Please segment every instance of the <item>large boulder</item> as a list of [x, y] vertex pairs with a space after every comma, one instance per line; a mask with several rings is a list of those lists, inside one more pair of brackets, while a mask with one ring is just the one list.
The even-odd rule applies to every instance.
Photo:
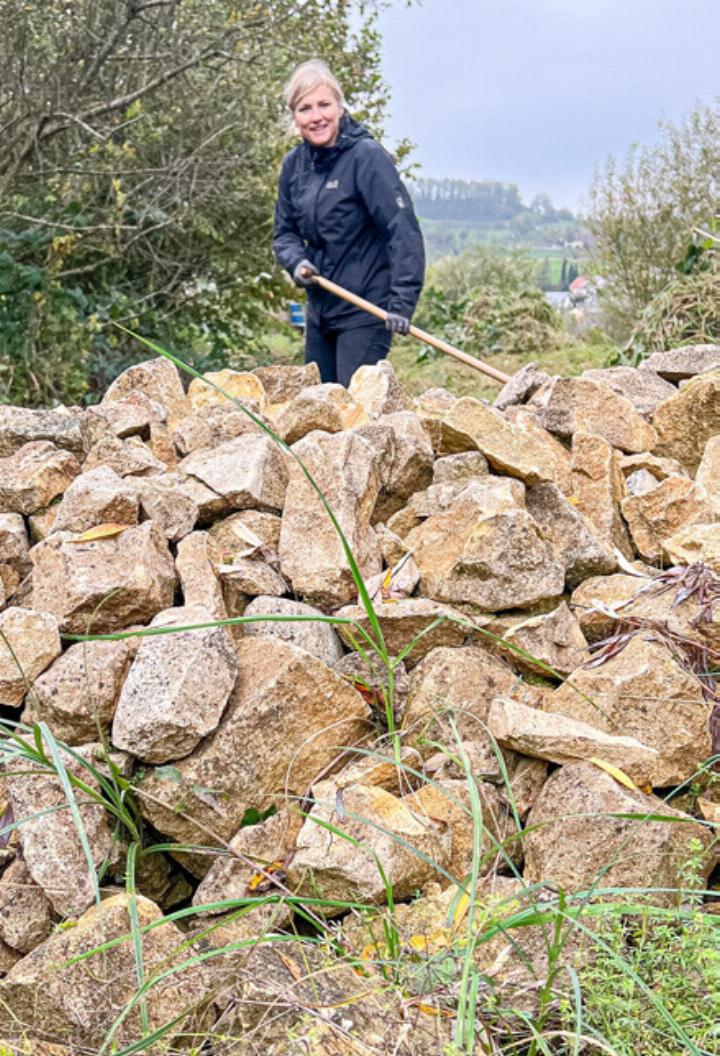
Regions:
[[0, 613], [0, 705], [17, 708], [31, 689], [35, 680], [61, 652], [58, 620], [48, 612], [19, 607], [11, 607]]
[[[146, 762], [163, 763], [188, 755], [204, 737], [216, 729], [234, 685], [239, 665], [228, 628], [217, 626], [144, 637], [121, 690], [113, 723], [112, 743]], [[211, 623], [212, 615], [202, 606], [186, 607], [160, 612], [152, 621], [151, 628], [187, 627]]]
[[31, 514], [49, 505], [52, 500], [63, 494], [80, 471], [80, 466], [76, 458], [68, 451], [57, 448], [49, 441], [33, 441], [24, 445], [8, 456], [0, 458], [0, 511], [7, 513]]
[[33, 563], [32, 603], [34, 608], [55, 615], [66, 633], [111, 633], [135, 623], [147, 622], [160, 611], [172, 605], [176, 579], [174, 563], [166, 541], [151, 521], [127, 529], [113, 537], [78, 543], [67, 533], [56, 533], [36, 545], [31, 552]]
[[[529, 883], [550, 882], [570, 894], [594, 889], [631, 888], [653, 888], [651, 900], [654, 904], [670, 905], [682, 900], [682, 870], [693, 853], [693, 842], [706, 850], [710, 841], [707, 830], [658, 798], [624, 787], [591, 762], [567, 764], [551, 776], [530, 813], [524, 838], [525, 860], [524, 880]], [[705, 853], [700, 871], [706, 878], [711, 868], [710, 855]], [[617, 894], [604, 897], [618, 898]]]
[[208, 611], [213, 619], [227, 619], [227, 611], [224, 600], [221, 581], [210, 555], [209, 533], [202, 531], [193, 531], [179, 542], [175, 564], [185, 606], [201, 605]]
[[[380, 486], [376, 453], [366, 439], [353, 433], [331, 435], [317, 432], [304, 437], [293, 449], [317, 483], [346, 538], [362, 574], [367, 578], [382, 570], [378, 540], [370, 522]], [[297, 463], [291, 460], [289, 482], [283, 515], [279, 549], [282, 572], [292, 584], [293, 590], [309, 603], [324, 607], [335, 607], [352, 601], [357, 592], [343, 543], [320, 498]]]
[[285, 365], [257, 367], [252, 371], [262, 382], [268, 400], [271, 405], [287, 403], [303, 389], [320, 383], [320, 372], [317, 364], [312, 362], [302, 365]]
[[507, 643], [508, 654], [515, 666], [534, 674], [550, 675], [554, 672], [565, 676], [590, 659], [587, 644], [578, 621], [564, 601], [557, 608], [521, 619], [511, 618], [503, 620], [502, 646]]
[[673, 565], [691, 565], [700, 562], [716, 573], [720, 573], [720, 523], [700, 524], [683, 526], [671, 536], [663, 540], [661, 547], [663, 557]]
[[[194, 821], [226, 840], [236, 833], [248, 808], [263, 810], [284, 800], [288, 793], [304, 793], [314, 779], [335, 761], [344, 746], [351, 745], [367, 734], [368, 707], [361, 695], [318, 659], [288, 643], [270, 638], [247, 638], [238, 645], [239, 670], [235, 686], [217, 729], [202, 741], [193, 753], [172, 766], [172, 773], [150, 770], [138, 787], [143, 812], [160, 831], [182, 842], [197, 843], [200, 832]], [[173, 809], [182, 802], [182, 813]]]

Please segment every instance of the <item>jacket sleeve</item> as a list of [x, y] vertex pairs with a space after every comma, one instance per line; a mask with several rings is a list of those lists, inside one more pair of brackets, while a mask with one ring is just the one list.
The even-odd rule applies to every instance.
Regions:
[[391, 271], [391, 291], [387, 310], [411, 318], [423, 287], [425, 262], [424, 243], [411, 200], [389, 155], [379, 144], [373, 143], [360, 159], [357, 171], [357, 186], [371, 217], [386, 237]]
[[305, 243], [296, 225], [289, 189], [290, 185], [288, 158], [283, 163], [279, 180], [278, 193], [275, 208], [273, 247], [278, 263], [289, 272], [292, 277], [297, 265], [308, 255]]

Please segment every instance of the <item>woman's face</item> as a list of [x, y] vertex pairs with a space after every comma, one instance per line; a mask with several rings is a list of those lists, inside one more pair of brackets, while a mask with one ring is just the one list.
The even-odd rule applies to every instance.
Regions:
[[338, 138], [340, 120], [343, 112], [342, 106], [328, 86], [321, 85], [303, 96], [295, 107], [294, 118], [299, 131], [303, 138], [314, 147], [332, 147]]

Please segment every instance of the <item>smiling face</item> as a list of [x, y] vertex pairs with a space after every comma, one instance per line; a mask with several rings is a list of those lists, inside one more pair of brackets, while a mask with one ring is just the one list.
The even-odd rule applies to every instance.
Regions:
[[294, 119], [301, 136], [314, 147], [332, 147], [336, 141], [339, 133], [339, 126], [343, 111], [342, 105], [328, 85], [321, 85], [300, 98], [294, 110]]

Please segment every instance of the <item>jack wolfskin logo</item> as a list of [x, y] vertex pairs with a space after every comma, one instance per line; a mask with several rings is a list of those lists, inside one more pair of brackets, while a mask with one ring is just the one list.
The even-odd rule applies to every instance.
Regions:
[[338, 186], [338, 180], [331, 180], [326, 183], [326, 189], [336, 189]]
[[403, 199], [399, 194], [396, 198], [396, 203], [398, 207], [398, 208], [403, 209], [406, 207]]

